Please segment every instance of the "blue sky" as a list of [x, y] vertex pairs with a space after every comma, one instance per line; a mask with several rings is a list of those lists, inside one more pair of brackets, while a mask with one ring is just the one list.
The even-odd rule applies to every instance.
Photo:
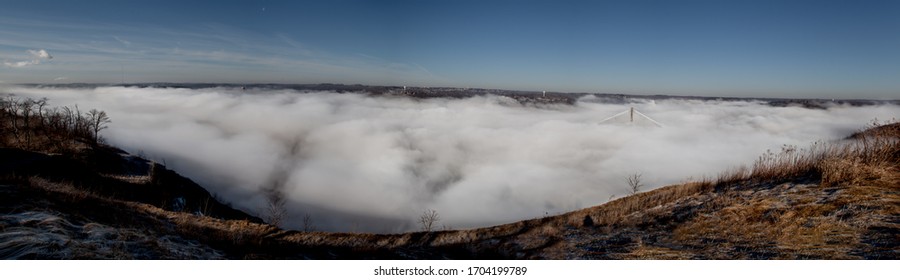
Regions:
[[113, 83], [124, 82], [336, 83], [476, 87], [558, 91], [733, 96], [897, 99], [900, 95], [900, 1], [314, 1], [31, 1], [0, 1], [0, 81], [7, 83]]

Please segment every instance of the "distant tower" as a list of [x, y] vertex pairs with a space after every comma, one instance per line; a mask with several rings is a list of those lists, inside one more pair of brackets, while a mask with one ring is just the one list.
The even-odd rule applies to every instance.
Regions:
[[543, 91], [542, 96], [542, 97], [546, 97], [546, 91]]
[[632, 106], [630, 109], [630, 122], [634, 123], [634, 109]]

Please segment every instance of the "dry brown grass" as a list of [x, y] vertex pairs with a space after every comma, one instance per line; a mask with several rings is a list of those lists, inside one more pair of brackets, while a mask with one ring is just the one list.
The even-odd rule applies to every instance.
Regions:
[[791, 189], [789, 193], [776, 196], [765, 194], [733, 194], [715, 198], [718, 204], [728, 205], [721, 209], [698, 217], [678, 226], [673, 232], [674, 240], [692, 245], [704, 240], [714, 240], [722, 246], [727, 247], [736, 244], [762, 251], [778, 252], [776, 257], [793, 259], [805, 256], [817, 256], [817, 258], [839, 259], [852, 258], [846, 248], [859, 246], [858, 231], [834, 214], [840, 208], [832, 203], [821, 203], [817, 185], [801, 185], [785, 184], [776, 188], [772, 193], [784, 193], [785, 189]]
[[[598, 238], [602, 242], [571, 240], [590, 250], [599, 250], [601, 258], [666, 258], [670, 256], [724, 259], [742, 258], [829, 259], [876, 258], [891, 257], [890, 249], [871, 246], [896, 246], [896, 233], [900, 228], [893, 217], [900, 215], [900, 169], [897, 156], [900, 151], [900, 124], [891, 124], [889, 129], [871, 128], [848, 139], [834, 142], [817, 142], [804, 149], [786, 146], [778, 153], [767, 152], [749, 167], [741, 166], [722, 173], [714, 179], [705, 178], [695, 182], [671, 186], [614, 200], [599, 206], [566, 214], [568, 226], [577, 228], [583, 215], [591, 215], [598, 226], [595, 230], [576, 229], [577, 235], [587, 239]], [[669, 254], [674, 250], [688, 250], [685, 254]]]
[[646, 260], [677, 260], [692, 259], [694, 255], [689, 252], [681, 250], [675, 250], [670, 248], [654, 246], [650, 246], [641, 244], [635, 249], [628, 253], [625, 258], [629, 259]]
[[614, 200], [599, 206], [578, 211], [568, 215], [568, 224], [574, 226], [581, 226], [584, 215], [589, 215], [593, 220], [595, 225], [613, 225], [622, 221], [625, 216], [638, 212], [687, 199], [695, 195], [707, 192], [713, 189], [713, 184], [706, 182], [694, 182], [664, 187], [650, 192], [639, 193], [626, 197]]
[[[726, 186], [753, 182], [757, 189], [739, 188], [716, 197], [710, 204], [724, 206], [719, 210], [688, 221], [673, 231], [675, 240], [700, 246], [703, 240], [713, 240], [725, 247], [740, 244], [779, 253], [768, 257], [793, 259], [802, 258], [846, 259], [861, 257], [850, 248], [867, 248], [863, 240], [876, 228], [897, 228], [889, 219], [900, 214], [900, 184], [897, 153], [900, 149], [900, 136], [895, 129], [882, 130], [870, 130], [843, 141], [832, 143], [817, 142], [805, 151], [788, 147], [778, 154], [768, 153], [756, 161], [751, 170], [740, 168], [721, 175], [715, 184]], [[775, 182], [788, 182], [775, 187]], [[797, 184], [797, 180], [808, 184]]]
[[[886, 129], [882, 130], [871, 128], [865, 133], [857, 133], [851, 138], [836, 142], [816, 142], [804, 149], [799, 149], [794, 146], [783, 146], [781, 151], [777, 153], [769, 151], [759, 157], [750, 168], [743, 166], [731, 169], [720, 174], [713, 184], [718, 185], [728, 185], [736, 183], [749, 181], [758, 182], [767, 182], [793, 180], [805, 178], [810, 179], [820, 179], [822, 186], [854, 184], [884, 176], [888, 169], [900, 160], [900, 135], [897, 129]], [[897, 127], [897, 124], [891, 124], [886, 127]]]

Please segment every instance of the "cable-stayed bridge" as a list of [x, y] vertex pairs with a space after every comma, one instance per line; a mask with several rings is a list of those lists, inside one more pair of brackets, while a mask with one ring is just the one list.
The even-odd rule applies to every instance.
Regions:
[[599, 122], [602, 123], [617, 123], [631, 125], [636, 125], [651, 126], [662, 127], [662, 124], [656, 121], [631, 107], [630, 109], [614, 115]]

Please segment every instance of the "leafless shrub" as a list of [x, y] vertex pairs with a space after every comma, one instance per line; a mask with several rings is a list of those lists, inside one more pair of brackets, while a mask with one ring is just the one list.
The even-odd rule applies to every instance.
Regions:
[[303, 231], [307, 232], [311, 232], [316, 230], [314, 225], [312, 221], [311, 215], [307, 213], [307, 214], [304, 215], [303, 222]]
[[436, 222], [440, 220], [439, 214], [436, 210], [430, 209], [424, 212], [419, 218], [419, 222], [421, 226], [423, 231], [432, 231]]
[[283, 192], [279, 190], [275, 189], [269, 189], [265, 191], [266, 193], [267, 205], [265, 210], [266, 220], [269, 224], [276, 227], [280, 227], [282, 223], [285, 219], [287, 215], [286, 204], [286, 200]]
[[626, 181], [628, 185], [628, 190], [632, 195], [637, 193], [640, 192], [641, 188], [643, 188], [643, 185], [641, 181], [642, 174], [638, 173], [636, 173], [626, 177]]

